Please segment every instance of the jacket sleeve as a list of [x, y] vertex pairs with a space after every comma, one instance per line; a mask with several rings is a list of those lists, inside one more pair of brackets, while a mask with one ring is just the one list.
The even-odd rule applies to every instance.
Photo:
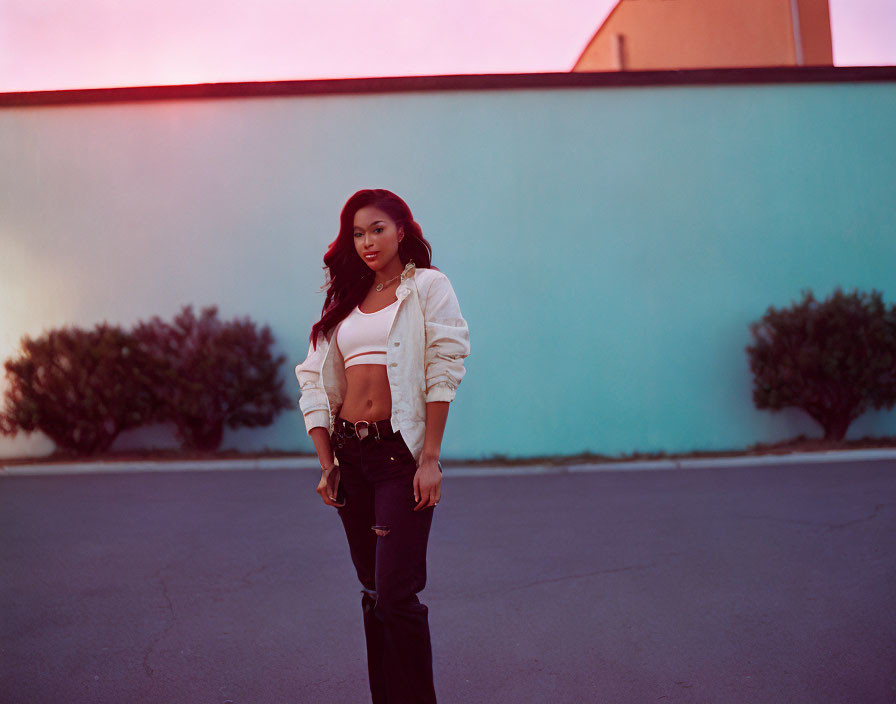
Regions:
[[330, 419], [329, 403], [325, 391], [320, 382], [320, 369], [327, 346], [327, 341], [321, 336], [318, 341], [317, 350], [310, 343], [307, 357], [303, 362], [296, 366], [295, 371], [301, 391], [299, 405], [303, 415], [306, 428], [309, 434], [312, 428], [321, 426], [329, 429]]
[[440, 273], [431, 284], [423, 302], [426, 344], [424, 356], [426, 396], [426, 402], [454, 400], [457, 388], [465, 374], [464, 359], [470, 354], [470, 346], [468, 325], [462, 316], [456, 295], [447, 277]]

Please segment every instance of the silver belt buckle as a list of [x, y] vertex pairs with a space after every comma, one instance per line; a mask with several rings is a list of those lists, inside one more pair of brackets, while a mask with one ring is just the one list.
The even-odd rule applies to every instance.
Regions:
[[[360, 420], [353, 423], [355, 433], [359, 440], [364, 439], [369, 433], [369, 422], [365, 420]], [[358, 426], [363, 424], [363, 434]]]
[[[353, 425], [355, 433], [360, 441], [369, 435], [374, 435], [375, 439], [378, 441], [382, 439], [379, 428], [375, 423], [371, 423], [365, 420], [355, 421]], [[362, 428], [358, 427], [363, 423], [363, 433], [361, 432]], [[371, 427], [375, 432], [376, 433], [371, 433]]]

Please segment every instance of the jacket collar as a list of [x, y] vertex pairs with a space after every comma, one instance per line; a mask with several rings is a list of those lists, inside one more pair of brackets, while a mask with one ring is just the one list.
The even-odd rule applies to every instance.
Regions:
[[411, 286], [409, 281], [414, 275], [416, 268], [412, 262], [409, 262], [402, 273], [399, 285], [396, 289], [396, 296], [399, 301], [404, 299], [411, 291]]

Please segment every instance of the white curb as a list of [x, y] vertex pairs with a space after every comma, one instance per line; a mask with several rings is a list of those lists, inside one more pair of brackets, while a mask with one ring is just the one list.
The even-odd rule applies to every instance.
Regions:
[[[578, 473], [605, 471], [668, 470], [688, 469], [785, 465], [792, 464], [896, 460], [896, 449], [880, 448], [747, 456], [618, 461], [568, 464], [526, 464], [506, 466], [478, 465], [446, 467], [443, 474], [450, 477], [514, 476]], [[284, 457], [276, 458], [165, 461], [122, 461], [70, 463], [40, 463], [16, 465], [0, 465], [0, 476], [46, 476], [76, 474], [154, 472], [255, 470], [319, 470], [319, 464], [315, 457]]]
[[240, 459], [159, 461], [106, 461], [71, 463], [41, 463], [0, 466], [0, 476], [45, 475], [110, 473], [189, 471], [221, 471], [255, 469], [319, 469], [319, 464], [315, 458], [285, 457], [283, 458], [262, 458]]

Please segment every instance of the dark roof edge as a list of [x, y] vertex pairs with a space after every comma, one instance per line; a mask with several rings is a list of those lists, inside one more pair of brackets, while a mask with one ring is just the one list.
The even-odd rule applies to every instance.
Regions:
[[673, 70], [451, 75], [215, 83], [183, 85], [146, 86], [0, 93], [0, 107], [41, 106], [164, 100], [187, 100], [217, 98], [236, 98], [405, 92], [617, 87], [836, 82], [896, 81], [896, 66], [867, 66], [845, 67], [817, 66], [803, 67], [772, 67], [692, 69]]

